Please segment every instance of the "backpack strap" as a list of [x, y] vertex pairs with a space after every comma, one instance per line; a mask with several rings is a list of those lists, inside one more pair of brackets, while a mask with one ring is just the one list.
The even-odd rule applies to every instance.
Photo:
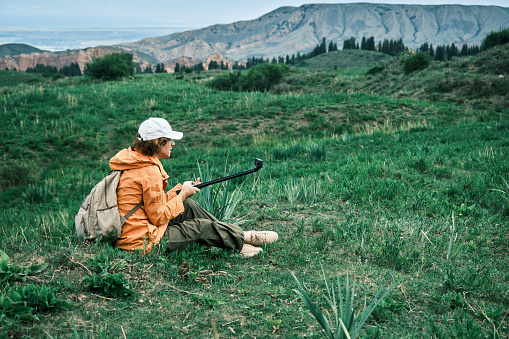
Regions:
[[143, 204], [143, 200], [141, 201], [134, 207], [124, 216], [126, 220], [140, 208]]

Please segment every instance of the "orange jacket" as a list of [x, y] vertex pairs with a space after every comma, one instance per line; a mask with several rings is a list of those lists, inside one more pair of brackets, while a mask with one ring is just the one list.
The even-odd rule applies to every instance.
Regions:
[[179, 184], [166, 193], [167, 181], [169, 177], [158, 158], [146, 156], [130, 148], [119, 151], [109, 162], [111, 170], [123, 170], [117, 189], [117, 196], [119, 212], [124, 216], [143, 199], [143, 206], [130, 217], [123, 226], [121, 235], [115, 246], [125, 250], [131, 250], [143, 249], [145, 254], [151, 250], [154, 244], [158, 244], [165, 232], [169, 221], [185, 211], [182, 200], [175, 192], [183, 186]]

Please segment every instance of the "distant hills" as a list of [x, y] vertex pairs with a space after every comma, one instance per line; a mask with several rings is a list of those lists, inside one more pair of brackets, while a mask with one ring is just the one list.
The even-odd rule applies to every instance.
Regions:
[[0, 56], [14, 56], [22, 54], [28, 54], [44, 52], [44, 51], [32, 46], [25, 44], [21, 44], [14, 43], [10, 44], [6, 44], [0, 45]]
[[416, 48], [426, 41], [435, 45], [456, 43], [479, 44], [487, 34], [509, 26], [509, 8], [492, 6], [430, 5], [399, 5], [356, 3], [352, 4], [313, 4], [296, 7], [282, 7], [253, 20], [210, 26], [202, 29], [183, 32], [161, 37], [144, 39], [140, 41], [118, 45], [121, 49], [144, 52], [162, 61], [174, 59], [183, 56], [201, 58], [217, 53], [235, 60], [244, 60], [249, 56], [270, 57], [300, 52], [307, 53], [320, 43], [323, 37], [337, 42], [341, 49], [343, 40], [353, 37], [358, 38], [374, 36], [376, 42], [386, 39], [402, 39], [406, 46]]
[[392, 40], [403, 39], [404, 44], [411, 48], [416, 48], [426, 41], [434, 45], [452, 44], [480, 44], [483, 38], [489, 33], [509, 26], [509, 8], [493, 6], [429, 5], [400, 5], [356, 3], [352, 4], [311, 4], [298, 7], [282, 7], [253, 20], [211, 26], [198, 30], [194, 30], [117, 45], [53, 53], [33, 50], [26, 48], [24, 52], [12, 47], [0, 46], [0, 69], [8, 68], [22, 70], [40, 63], [58, 67], [77, 61], [82, 67], [93, 58], [117, 50], [130, 51], [134, 56], [134, 60], [144, 67], [162, 62], [170, 71], [177, 62], [187, 64], [202, 62], [206, 64], [210, 60], [223, 60], [231, 65], [232, 60], [245, 60], [252, 56], [270, 58], [276, 56], [310, 52], [325, 36], [328, 41], [335, 41], [341, 49], [344, 40], [354, 36], [358, 41], [363, 37], [374, 37], [377, 43], [386, 39]]

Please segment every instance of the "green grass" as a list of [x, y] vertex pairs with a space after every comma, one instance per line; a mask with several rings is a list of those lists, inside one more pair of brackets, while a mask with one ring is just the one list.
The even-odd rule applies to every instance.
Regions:
[[[459, 57], [447, 62], [432, 62], [427, 69], [405, 75], [403, 71], [403, 63], [410, 54], [404, 53], [397, 57], [385, 59], [377, 62], [375, 67], [379, 70], [376, 74], [367, 76], [370, 65], [355, 64], [348, 68], [339, 68], [335, 71], [325, 64], [323, 67], [300, 72], [298, 68], [281, 84], [272, 89], [272, 93], [323, 93], [372, 94], [393, 99], [408, 100], [412, 102], [424, 101], [428, 103], [459, 105], [470, 110], [507, 115], [509, 105], [507, 93], [509, 92], [509, 44], [505, 44], [474, 56], [466, 57]], [[312, 58], [309, 62], [318, 62], [320, 57], [324, 59], [333, 58], [334, 54]], [[370, 53], [377, 56], [379, 53], [364, 51], [346, 51]]]
[[372, 51], [358, 50], [340, 50], [320, 55], [304, 61], [296, 66], [300, 68], [312, 69], [333, 68], [370, 67], [382, 61], [391, 58], [386, 54]]
[[[144, 75], [117, 82], [93, 82], [85, 78], [51, 80], [39, 76], [37, 84], [25, 83], [23, 73], [0, 72], [0, 114], [4, 124], [0, 147], [0, 247], [16, 265], [49, 264], [43, 272], [0, 286], [2, 295], [22, 286], [45, 285], [54, 292], [54, 298], [74, 305], [71, 309], [50, 309], [37, 313], [38, 321], [24, 321], [0, 316], [0, 332], [19, 337], [72, 337], [74, 330], [95, 337], [213, 337], [322, 337], [319, 326], [294, 291], [293, 271], [312, 300], [326, 307], [324, 278], [329, 281], [338, 274], [343, 287], [348, 276], [360, 295], [372, 300], [376, 293], [403, 279], [370, 316], [359, 335], [386, 337], [454, 337], [462, 334], [501, 338], [509, 336], [509, 275], [508, 236], [509, 212], [507, 184], [509, 177], [509, 113], [493, 104], [472, 108], [450, 92], [436, 100], [381, 91], [341, 88], [342, 83], [358, 84], [371, 82], [364, 69], [307, 71], [295, 69], [285, 81], [299, 90], [279, 93], [238, 93], [213, 91], [189, 77], [179, 81], [172, 75]], [[139, 123], [150, 116], [162, 116], [185, 135], [164, 163], [172, 185], [199, 176], [198, 162], [213, 178], [251, 168], [254, 158], [264, 159], [264, 168], [255, 174], [231, 181], [231, 190], [238, 188], [243, 196], [232, 217], [244, 220], [244, 229], [269, 229], [279, 232], [279, 242], [265, 247], [262, 254], [247, 261], [226, 251], [195, 246], [185, 251], [167, 254], [159, 247], [146, 256], [120, 251], [105, 244], [86, 244], [76, 239], [73, 216], [93, 185], [108, 173], [108, 159], [134, 139]], [[99, 287], [89, 291], [85, 277], [98, 273], [97, 263], [109, 263]], [[102, 293], [119, 281], [135, 293], [116, 297]], [[400, 86], [416, 80], [400, 76]]]

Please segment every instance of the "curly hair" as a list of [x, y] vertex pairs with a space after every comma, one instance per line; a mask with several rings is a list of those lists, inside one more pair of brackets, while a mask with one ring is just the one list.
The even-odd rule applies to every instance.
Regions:
[[[145, 141], [140, 140], [137, 138], [133, 140], [131, 147], [132, 149], [141, 153], [147, 156], [153, 156], [157, 155], [170, 139], [165, 137], [161, 137], [161, 138]], [[138, 137], [140, 136], [138, 133]]]

